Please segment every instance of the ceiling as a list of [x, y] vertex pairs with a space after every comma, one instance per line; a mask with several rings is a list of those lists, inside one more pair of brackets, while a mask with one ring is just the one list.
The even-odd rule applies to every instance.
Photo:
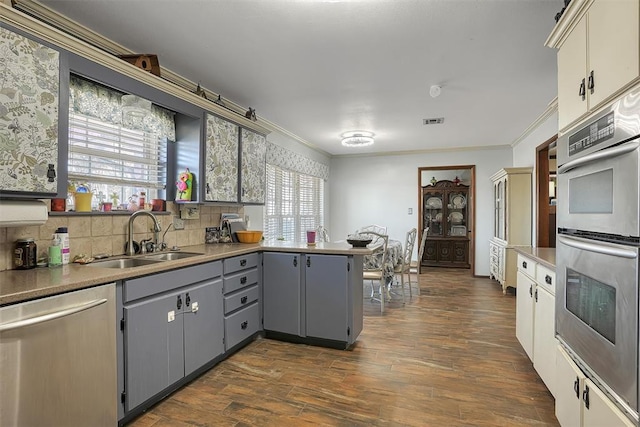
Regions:
[[[157, 54], [162, 66], [246, 108], [255, 108], [259, 120], [268, 120], [298, 137], [300, 141], [332, 155], [487, 147], [512, 144], [545, 110], [557, 93], [556, 51], [542, 45], [555, 24], [554, 15], [562, 8], [563, 0], [172, 0], [41, 0], [43, 4], [135, 52]], [[340, 134], [356, 129], [375, 133], [375, 145], [351, 149], [340, 145]], [[444, 124], [423, 125], [423, 119], [444, 117]], [[434, 99], [429, 95], [431, 85], [441, 85], [441, 94]]]

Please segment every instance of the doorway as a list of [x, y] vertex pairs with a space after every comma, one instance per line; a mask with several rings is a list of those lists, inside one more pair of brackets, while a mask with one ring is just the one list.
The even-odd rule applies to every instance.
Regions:
[[537, 232], [536, 247], [544, 247], [555, 248], [556, 244], [556, 153], [556, 148], [557, 134], [540, 145], [536, 149], [536, 170], [537, 196]]
[[418, 225], [419, 237], [429, 227], [426, 244], [422, 259], [418, 260], [420, 270], [424, 267], [434, 267], [465, 268], [470, 270], [470, 275], [475, 276], [475, 235], [474, 231], [475, 217], [475, 165], [452, 165], [448, 166], [418, 167], [418, 206], [419, 210]]

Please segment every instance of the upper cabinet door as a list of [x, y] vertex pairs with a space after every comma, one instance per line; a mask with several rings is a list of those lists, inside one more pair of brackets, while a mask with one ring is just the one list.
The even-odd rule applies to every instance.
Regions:
[[238, 202], [238, 164], [239, 142], [239, 126], [231, 122], [208, 113], [207, 118], [205, 172], [206, 181], [205, 186], [205, 201]]
[[247, 129], [242, 128], [241, 186], [241, 194], [240, 199], [241, 203], [261, 204], [265, 204], [266, 162], [266, 139], [264, 136]]
[[60, 70], [59, 52], [4, 28], [0, 28], [0, 47], [3, 62], [0, 72], [0, 193], [34, 193], [34, 195], [55, 195], [57, 191], [58, 155], [58, 121]]

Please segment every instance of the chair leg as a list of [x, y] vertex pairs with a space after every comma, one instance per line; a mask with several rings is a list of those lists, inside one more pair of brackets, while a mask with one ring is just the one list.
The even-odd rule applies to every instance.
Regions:
[[384, 278], [381, 278], [380, 283], [379, 281], [380, 289], [379, 287], [380, 292], [381, 312], [382, 313], [384, 313], [385, 299], [385, 292], [386, 287], [384, 283]]
[[[405, 288], [404, 277], [404, 272], [401, 272], [401, 275], [400, 280], [401, 278], [402, 296], [403, 304], [406, 304]], [[410, 287], [410, 282], [409, 285]]]
[[[411, 281], [410, 270], [408, 270], [406, 271], [407, 275], [407, 279], [409, 290], [410, 299], [412, 299], [412, 286]], [[402, 273], [403, 277], [404, 277], [405, 272]]]

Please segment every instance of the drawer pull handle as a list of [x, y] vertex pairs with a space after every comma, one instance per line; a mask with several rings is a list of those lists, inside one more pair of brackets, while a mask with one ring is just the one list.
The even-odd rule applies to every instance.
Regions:
[[248, 324], [248, 323], [249, 322], [245, 321], [241, 323], [241, 329], [245, 330], [246, 328], [247, 330]]
[[182, 306], [182, 299], [180, 295], [178, 295], [177, 298], [177, 309], [180, 310]]
[[247, 296], [243, 296], [242, 298], [241, 296], [241, 303], [244, 304], [247, 302], [248, 298]]
[[247, 278], [248, 277], [245, 276], [241, 277], [240, 282], [242, 284], [246, 284], [247, 280]]
[[549, 284], [550, 285], [552, 284], [552, 280], [551, 276], [547, 275], [545, 277], [545, 283]]
[[522, 267], [526, 269], [527, 267], [527, 262], [525, 261], [522, 262]]
[[246, 259], [242, 259], [241, 261], [240, 259], [240, 266], [244, 267], [245, 265], [246, 267]]

